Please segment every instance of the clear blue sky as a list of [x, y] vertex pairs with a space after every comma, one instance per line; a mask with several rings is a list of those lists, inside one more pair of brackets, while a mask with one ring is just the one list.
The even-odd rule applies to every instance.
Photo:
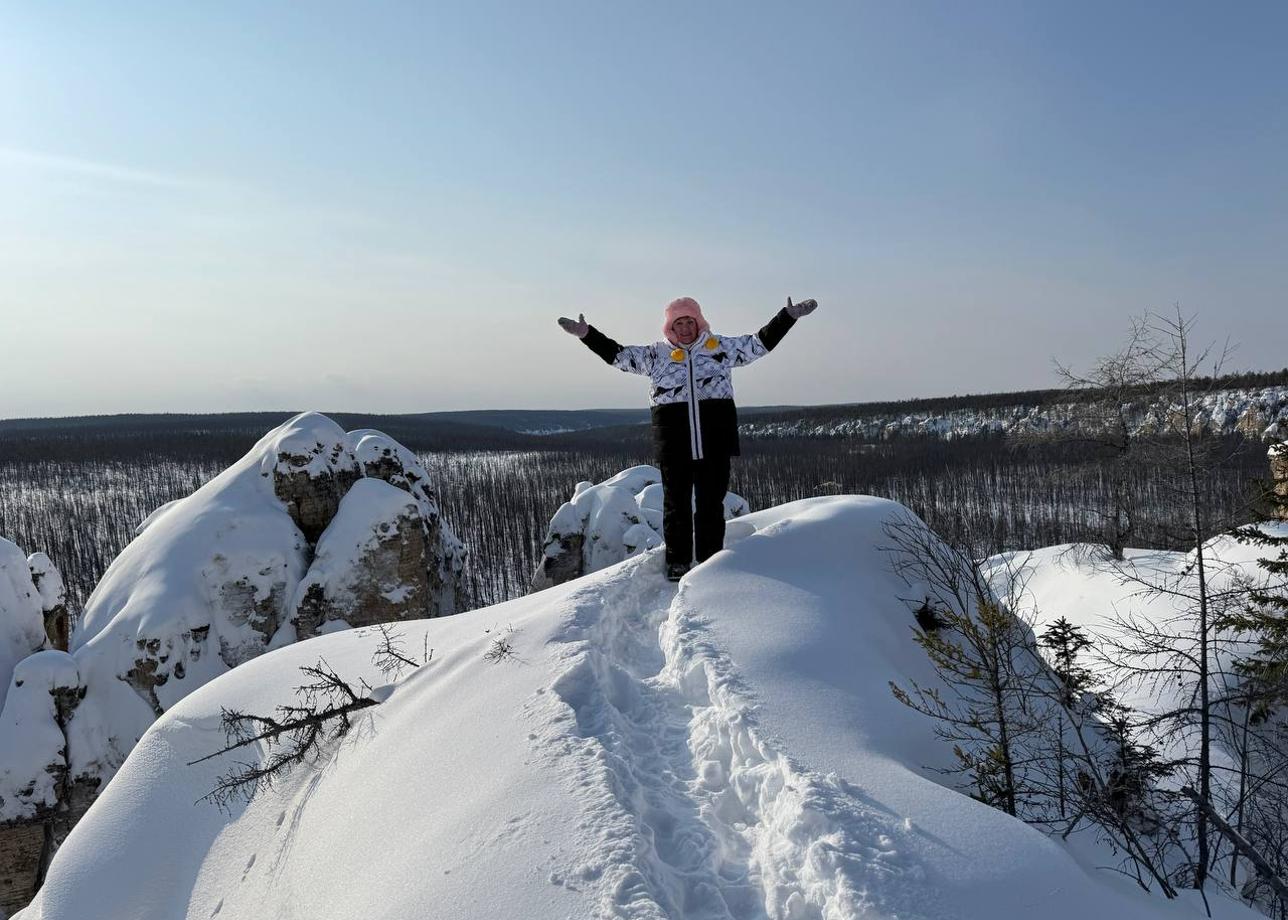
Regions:
[[0, 2], [0, 417], [128, 411], [302, 408], [397, 411], [484, 407], [576, 407], [644, 404], [644, 383], [610, 370], [555, 327], [555, 316], [580, 312], [625, 343], [656, 339], [661, 306], [677, 295], [697, 296], [720, 332], [754, 331], [790, 295], [822, 302], [770, 358], [737, 378], [741, 403], [835, 402], [1052, 385], [1052, 358], [1081, 365], [1114, 346], [1132, 314], [1177, 303], [1199, 316], [1199, 335], [1238, 343], [1234, 366], [1261, 369], [1288, 365], [1288, 7], [1284, 2], [510, 3]]

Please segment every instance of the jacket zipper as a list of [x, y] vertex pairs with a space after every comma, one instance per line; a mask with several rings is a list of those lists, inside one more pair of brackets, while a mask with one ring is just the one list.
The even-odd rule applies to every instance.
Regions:
[[689, 390], [688, 397], [690, 412], [690, 424], [692, 459], [698, 460], [703, 459], [702, 435], [696, 390], [696, 383], [694, 373], [692, 352], [686, 349], [686, 361], [689, 379]]

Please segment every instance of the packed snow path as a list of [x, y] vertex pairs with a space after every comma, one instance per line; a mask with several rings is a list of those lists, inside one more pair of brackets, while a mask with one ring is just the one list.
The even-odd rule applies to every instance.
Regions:
[[[1152, 898], [1110, 870], [1114, 856], [1096, 851], [1086, 866], [1062, 843], [942, 785], [935, 771], [953, 758], [924, 718], [895, 701], [888, 684], [936, 680], [913, 636], [909, 599], [919, 595], [892, 572], [885, 525], [904, 509], [870, 497], [834, 497], [799, 502], [749, 515], [731, 524], [728, 549], [671, 587], [656, 552], [504, 605], [436, 620], [400, 623], [407, 649], [434, 648], [433, 661], [402, 678], [326, 757], [229, 814], [195, 803], [230, 765], [217, 760], [186, 766], [223, 745], [221, 709], [263, 713], [292, 700], [301, 667], [323, 658], [350, 681], [383, 682], [371, 659], [380, 637], [368, 629], [334, 633], [258, 656], [178, 702], [154, 724], [57, 854], [42, 890], [20, 920], [313, 920], [588, 920], [1084, 920], [1088, 917], [1157, 920], [1204, 916], [1201, 901]], [[1236, 903], [1213, 900], [1217, 918], [1254, 918]], [[487, 660], [498, 636], [513, 643], [513, 657]]]
[[[602, 880], [601, 916], [634, 920], [817, 920], [869, 916], [947, 918], [955, 915], [923, 890], [921, 867], [901, 854], [900, 839], [911, 832], [908, 824], [865, 802], [862, 790], [834, 776], [824, 777], [796, 767], [757, 736], [752, 703], [740, 687], [731, 662], [708, 640], [706, 620], [688, 601], [685, 585], [677, 591], [662, 579], [657, 558], [631, 560], [609, 585], [585, 592], [560, 642], [567, 665], [552, 687], [556, 699], [573, 711], [568, 731], [546, 734], [543, 751], [568, 786], [591, 800], [584, 861], [558, 870], [551, 879], [565, 885]], [[530, 708], [535, 719], [556, 726], [570, 721], [564, 708], [540, 697]]]

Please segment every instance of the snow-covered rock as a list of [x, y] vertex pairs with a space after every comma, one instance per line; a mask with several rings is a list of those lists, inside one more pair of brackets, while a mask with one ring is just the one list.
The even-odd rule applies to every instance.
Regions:
[[297, 587], [292, 605], [298, 637], [312, 637], [329, 624], [354, 627], [424, 616], [431, 606], [430, 587], [426, 577], [427, 531], [416, 499], [401, 489], [377, 478], [357, 481], [342, 500], [332, 521], [320, 537], [310, 570]]
[[[88, 599], [69, 657], [82, 699], [61, 728], [67, 753], [59, 812], [68, 827], [82, 814], [152, 723], [191, 692], [267, 651], [334, 626], [453, 614], [462, 608], [463, 546], [442, 520], [426, 474], [410, 452], [377, 431], [346, 432], [325, 416], [306, 412], [267, 434], [246, 456], [185, 499], [170, 503], [147, 518]], [[28, 654], [44, 644], [43, 610], [61, 598], [61, 584], [51, 566], [32, 565], [9, 543], [0, 549], [0, 655]], [[0, 745], [0, 772], [21, 786], [34, 763], [26, 745]], [[0, 711], [0, 721], [21, 736], [25, 724], [34, 738], [48, 728], [48, 719], [29, 721], [34, 704], [24, 695], [22, 712]], [[0, 658], [6, 687], [12, 665]], [[40, 795], [44, 780], [38, 775], [32, 796]]]
[[14, 669], [0, 723], [0, 917], [25, 905], [35, 887], [49, 853], [47, 842], [64, 804], [68, 799], [68, 768], [65, 726], [81, 696], [79, 675], [73, 658], [62, 650], [44, 650], [25, 657]]
[[66, 601], [66, 588], [61, 574], [46, 553], [38, 552], [28, 557], [28, 565], [34, 585], [40, 597], [45, 630], [48, 642], [53, 649], [68, 651], [70, 639], [70, 617]]
[[1278, 509], [1279, 514], [1288, 519], [1288, 442], [1274, 444], [1269, 450], [1268, 454], [1275, 491], [1284, 501]]
[[80, 699], [80, 679], [75, 660], [67, 652], [47, 649], [24, 658], [14, 670], [0, 724], [0, 750], [7, 753], [0, 763], [0, 824], [38, 818], [52, 813], [63, 796], [61, 787], [67, 778], [66, 742], [63, 729]]
[[[6, 692], [15, 667], [22, 659], [50, 645], [45, 626], [46, 597], [37, 583], [38, 578], [50, 593], [50, 599], [58, 596], [61, 580], [51, 563], [46, 569], [47, 558], [40, 554], [30, 558], [12, 542], [0, 536], [0, 711], [4, 706]], [[33, 571], [33, 566], [39, 566], [38, 571]]]
[[[197, 801], [242, 753], [187, 766], [224, 745], [222, 709], [267, 713], [293, 699], [299, 669], [323, 657], [349, 681], [383, 684], [371, 657], [381, 637], [370, 630], [343, 631], [259, 657], [182, 700], [152, 726], [95, 806], [57, 853], [44, 887], [20, 920], [324, 917], [556, 920], [583, 918], [718, 920], [992, 920], [1039, 916], [1047, 920], [1179, 920], [1204, 916], [1201, 900], [1153, 898], [1109, 868], [1111, 857], [1081, 862], [1075, 849], [935, 781], [952, 756], [928, 722], [892, 698], [888, 682], [933, 684], [935, 676], [913, 635], [908, 597], [921, 593], [891, 570], [885, 526], [904, 510], [885, 500], [842, 496], [813, 499], [750, 514], [724, 551], [673, 586], [663, 579], [660, 552], [644, 553], [568, 584], [462, 616], [402, 624], [408, 648], [433, 647], [433, 660], [380, 692], [381, 703], [322, 758], [227, 814]], [[512, 627], [513, 660], [487, 660], [499, 623]], [[1227, 920], [1257, 916], [1213, 892], [1213, 916]]]
[[[551, 520], [543, 546], [543, 557], [533, 578], [532, 590], [538, 591], [604, 568], [661, 545], [663, 541], [663, 495], [660, 472], [655, 466], [641, 465], [623, 471], [597, 485], [586, 481], [577, 484], [572, 500], [562, 505]], [[726, 520], [739, 517], [750, 511], [747, 501], [729, 492], [724, 503]]]

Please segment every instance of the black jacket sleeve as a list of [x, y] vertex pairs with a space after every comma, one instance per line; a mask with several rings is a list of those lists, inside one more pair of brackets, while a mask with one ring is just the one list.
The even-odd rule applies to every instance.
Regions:
[[593, 352], [606, 362], [611, 365], [623, 348], [620, 344], [608, 337], [591, 325], [586, 335], [581, 341]]
[[796, 322], [795, 318], [791, 317], [785, 306], [763, 327], [759, 331], [758, 336], [768, 352], [772, 351]]

